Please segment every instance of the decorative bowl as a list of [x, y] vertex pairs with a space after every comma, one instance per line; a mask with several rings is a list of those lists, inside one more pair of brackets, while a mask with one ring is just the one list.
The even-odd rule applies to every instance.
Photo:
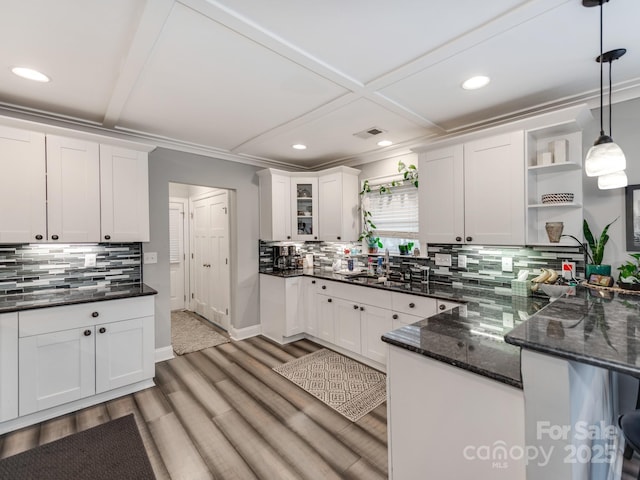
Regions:
[[568, 293], [575, 292], [575, 286], [567, 285], [544, 284], [540, 284], [540, 287], [544, 293], [548, 295], [551, 299], [553, 301], [563, 296]]
[[569, 203], [573, 202], [574, 197], [574, 193], [551, 193], [549, 194], [543, 194], [541, 197], [542, 204], [552, 204]]

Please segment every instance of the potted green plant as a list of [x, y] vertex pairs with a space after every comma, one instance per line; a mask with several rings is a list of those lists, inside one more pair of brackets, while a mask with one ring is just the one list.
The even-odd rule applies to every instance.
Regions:
[[415, 242], [406, 242], [408, 243], [400, 244], [398, 247], [399, 251], [401, 255], [410, 255], [412, 251], [414, 243]]
[[640, 290], [640, 253], [628, 254], [635, 259], [635, 263], [631, 261], [628, 261], [617, 268], [620, 272], [618, 279], [618, 286], [621, 288], [631, 290]]
[[376, 226], [372, 221], [370, 212], [363, 208], [362, 210], [363, 216], [363, 228], [361, 233], [357, 241], [366, 241], [368, 248], [369, 253], [377, 253], [378, 249], [384, 247], [379, 237], [375, 233]]
[[583, 222], [583, 234], [586, 241], [585, 244], [572, 235], [564, 235], [572, 238], [578, 242], [584, 249], [587, 257], [586, 274], [587, 281], [592, 274], [611, 276], [611, 265], [603, 265], [602, 262], [604, 253], [604, 249], [609, 239], [608, 228], [620, 217], [616, 217], [613, 221], [606, 225], [598, 239], [595, 238], [586, 219]]

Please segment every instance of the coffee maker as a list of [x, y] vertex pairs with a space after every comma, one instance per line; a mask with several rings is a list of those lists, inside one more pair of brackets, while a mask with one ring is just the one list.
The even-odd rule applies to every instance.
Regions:
[[282, 271], [287, 270], [296, 269], [298, 264], [296, 251], [296, 247], [293, 245], [283, 245], [281, 246], [275, 246], [273, 251], [274, 259], [273, 263], [274, 267], [274, 270], [278, 270]]

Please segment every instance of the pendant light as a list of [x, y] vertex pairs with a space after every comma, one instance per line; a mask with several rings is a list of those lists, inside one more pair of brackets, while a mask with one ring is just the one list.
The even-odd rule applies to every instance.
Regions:
[[[583, 0], [583, 5], [587, 7], [600, 6], [600, 54], [595, 60], [600, 63], [600, 135], [588, 152], [585, 161], [585, 169], [587, 176], [610, 176], [598, 181], [600, 189], [619, 188], [626, 185], [626, 175], [623, 171], [626, 167], [626, 159], [622, 150], [613, 140], [610, 135], [605, 135], [603, 118], [604, 112], [604, 98], [603, 85], [604, 79], [603, 66], [605, 62], [609, 63], [609, 78], [610, 82], [609, 95], [609, 118], [610, 126], [609, 131], [611, 135], [611, 63], [626, 53], [626, 49], [618, 49], [603, 53], [603, 5], [609, 0]], [[624, 178], [624, 185], [622, 183]]]

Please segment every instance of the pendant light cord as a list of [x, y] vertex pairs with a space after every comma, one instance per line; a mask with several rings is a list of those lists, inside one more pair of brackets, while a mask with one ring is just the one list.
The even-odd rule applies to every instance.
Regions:
[[610, 61], [609, 62], [609, 135], [612, 139], [613, 138], [612, 131], [612, 66], [613, 60], [612, 60]]
[[599, 60], [600, 66], [600, 125], [601, 129], [600, 134], [602, 136], [604, 135], [604, 131], [603, 124], [604, 126], [603, 115], [603, 4], [605, 0], [600, 0], [600, 62]]

